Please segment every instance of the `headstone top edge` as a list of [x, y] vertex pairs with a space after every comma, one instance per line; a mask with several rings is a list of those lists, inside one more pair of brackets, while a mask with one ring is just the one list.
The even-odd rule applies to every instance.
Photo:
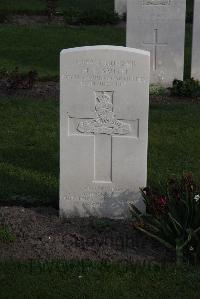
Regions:
[[69, 53], [82, 52], [90, 50], [110, 50], [121, 51], [138, 54], [142, 54], [150, 57], [150, 52], [148, 51], [138, 49], [130, 47], [117, 46], [107, 45], [98, 45], [96, 46], [89, 46], [77, 47], [65, 49], [61, 50], [60, 55], [61, 56]]

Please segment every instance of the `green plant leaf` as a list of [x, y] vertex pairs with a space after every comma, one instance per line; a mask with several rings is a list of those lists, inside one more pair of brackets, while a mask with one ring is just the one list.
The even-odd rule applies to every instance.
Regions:
[[170, 214], [172, 213], [168, 213], [169, 217], [170, 218], [173, 225], [178, 235], [180, 235], [184, 230], [184, 229], [180, 223]]

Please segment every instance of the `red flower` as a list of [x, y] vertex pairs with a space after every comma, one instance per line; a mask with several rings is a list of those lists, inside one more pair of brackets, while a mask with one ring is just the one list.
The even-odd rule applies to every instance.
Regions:
[[168, 200], [166, 196], [162, 196], [155, 198], [153, 204], [153, 208], [152, 206], [154, 214], [158, 216], [166, 213], [167, 212], [167, 208]]

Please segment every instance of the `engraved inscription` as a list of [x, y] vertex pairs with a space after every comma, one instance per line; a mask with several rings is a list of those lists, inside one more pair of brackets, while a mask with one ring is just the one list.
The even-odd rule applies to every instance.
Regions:
[[65, 200], [83, 201], [95, 202], [100, 202], [105, 199], [105, 195], [112, 196], [110, 195], [114, 194], [116, 195], [124, 192], [124, 189], [119, 187], [115, 186], [115, 184], [106, 185], [98, 184], [92, 184], [94, 185], [87, 186], [84, 190], [80, 190], [80, 192], [77, 192], [76, 197], [75, 195], [68, 192], [65, 196]]
[[170, 5], [171, 0], [143, 0], [143, 5], [159, 5], [163, 6], [166, 5]]
[[69, 63], [71, 63], [71, 68], [73, 71], [65, 73], [64, 78], [68, 81], [74, 81], [78, 84], [83, 87], [95, 87], [93, 88], [102, 87], [107, 88], [116, 87], [120, 87], [124, 86], [130, 82], [145, 83], [147, 82], [146, 74], [138, 73], [135, 72], [136, 66], [136, 62], [133, 60], [105, 60], [107, 61], [90, 59], [78, 59]]
[[[66, 193], [64, 199], [68, 201], [77, 201], [90, 206], [90, 208], [93, 207], [99, 207], [108, 209], [108, 205], [110, 201], [111, 207], [114, 200], [116, 208], [117, 201], [121, 200], [120, 201], [120, 205], [124, 202], [128, 202], [127, 199], [128, 196], [131, 201], [132, 197], [131, 194], [132, 194], [130, 190], [124, 190], [124, 188], [117, 187], [114, 183], [109, 185], [94, 184], [85, 188], [82, 190], [76, 191], [76, 195], [73, 194], [75, 193]], [[106, 206], [103, 205], [106, 203]]]
[[104, 134], [111, 135], [111, 134], [126, 135], [130, 133], [131, 131], [131, 126], [117, 119], [113, 111], [113, 106], [112, 102], [111, 95], [105, 92], [101, 92], [101, 93], [97, 98], [97, 103], [95, 107], [96, 116], [94, 119], [90, 120], [81, 121], [78, 125], [77, 130], [82, 133]]

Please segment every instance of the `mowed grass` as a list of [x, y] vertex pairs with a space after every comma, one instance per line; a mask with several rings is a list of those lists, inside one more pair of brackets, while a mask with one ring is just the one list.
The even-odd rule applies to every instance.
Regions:
[[188, 98], [188, 103], [184, 104], [159, 104], [151, 105], [149, 123], [149, 148], [148, 155], [149, 153], [148, 166], [148, 181], [150, 185], [159, 186], [159, 183], [164, 183], [170, 176], [174, 174], [178, 176], [191, 171], [194, 175], [194, 177], [199, 185], [200, 181], [200, 157], [199, 153], [200, 145], [200, 127], [197, 123], [198, 115], [200, 112], [200, 105], [190, 103]]
[[[0, 29], [0, 69], [12, 70], [18, 67], [20, 72], [28, 71], [32, 69], [37, 71], [41, 79], [58, 79], [59, 73], [59, 57], [60, 51], [64, 48], [68, 48], [82, 46], [106, 44], [107, 45], [117, 45], [126, 46], [126, 34], [125, 29], [116, 27], [106, 26], [87, 26], [72, 28], [61, 26], [34, 26], [30, 27], [26, 26], [2, 26]], [[186, 78], [190, 77], [191, 59], [192, 26], [188, 24], [186, 27], [186, 39], [185, 62], [185, 76]]]
[[195, 299], [199, 298], [200, 284], [200, 268], [175, 268], [171, 266], [154, 266], [126, 265], [103, 263], [81, 262], [50, 262], [46, 263], [32, 262], [24, 264], [10, 263], [0, 264], [0, 279], [1, 283], [0, 294], [1, 299], [8, 298], [49, 298], [97, 299], [109, 298], [110, 299], [117, 299], [144, 298], [148, 299], [169, 298], [183, 299], [190, 298]]
[[[9, 13], [18, 13], [22, 12], [39, 13], [42, 11], [46, 10], [47, 5], [47, 1], [45, 0], [1, 0], [0, 3], [0, 11], [5, 11]], [[75, 7], [80, 9], [84, 9], [100, 8], [112, 10], [114, 9], [114, 1], [112, 0], [58, 0], [56, 5], [58, 13], [66, 10], [70, 7]]]
[[60, 51], [64, 48], [93, 45], [107, 44], [114, 45], [125, 45], [125, 29], [113, 27], [106, 26], [102, 27], [98, 26], [93, 26], [74, 28], [45, 26], [25, 27], [3, 26], [0, 29], [0, 69], [4, 68], [8, 70], [12, 70], [17, 66], [21, 72], [28, 71], [32, 69], [36, 70], [39, 74], [40, 77], [48, 79], [57, 78], [58, 80], [59, 68], [59, 57]]
[[59, 164], [58, 166], [59, 154], [58, 103], [52, 100], [44, 101], [39, 100], [17, 99], [14, 98], [10, 99], [0, 99], [0, 117], [1, 121], [0, 132], [0, 197], [2, 201], [9, 202], [20, 202], [24, 204], [36, 205], [41, 204], [52, 204], [56, 205], [58, 202], [58, 186]]
[[5, 0], [1, 0], [0, 3], [0, 11], [11, 13], [18, 13], [26, 11], [28, 12], [37, 13], [46, 9], [46, 2], [43, 0]]
[[[1, 121], [0, 132], [0, 201], [8, 204], [19, 203], [33, 205], [39, 205], [44, 204], [58, 206], [59, 164], [59, 103], [53, 100], [47, 100], [14, 98], [0, 99], [0, 117]], [[200, 127], [198, 123], [200, 111], [200, 105], [187, 103], [174, 105], [158, 104], [150, 106], [149, 133], [148, 179], [150, 185], [159, 186], [160, 183], [164, 183], [168, 177], [173, 174], [180, 175], [184, 172], [192, 171], [197, 181], [200, 182], [200, 157], [199, 153], [200, 143]]]
[[58, 9], [62, 11], [64, 11], [68, 9], [68, 7], [76, 7], [76, 8], [85, 10], [90, 9], [94, 9], [99, 8], [108, 10], [113, 11], [114, 9], [114, 0], [75, 0], [58, 0], [57, 5]]

